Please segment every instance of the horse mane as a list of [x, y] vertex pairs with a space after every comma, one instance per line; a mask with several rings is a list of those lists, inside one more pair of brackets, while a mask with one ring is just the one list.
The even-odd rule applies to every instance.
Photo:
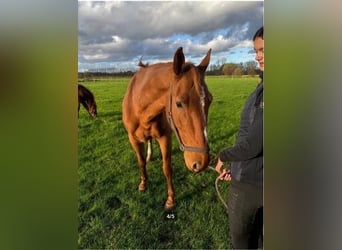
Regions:
[[144, 64], [142, 61], [142, 56], [139, 61], [139, 62], [138, 66], [141, 67], [148, 67], [149, 64], [148, 63]]
[[187, 63], [184, 63], [183, 67], [182, 65], [181, 73], [186, 73], [188, 71], [194, 66], [193, 63], [189, 62], [185, 62]]

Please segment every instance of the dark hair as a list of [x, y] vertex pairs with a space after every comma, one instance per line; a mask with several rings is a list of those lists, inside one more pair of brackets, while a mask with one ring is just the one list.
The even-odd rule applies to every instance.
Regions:
[[261, 37], [263, 40], [263, 25], [262, 27], [258, 29], [258, 30], [255, 34], [253, 38], [253, 40], [254, 42], [256, 38]]

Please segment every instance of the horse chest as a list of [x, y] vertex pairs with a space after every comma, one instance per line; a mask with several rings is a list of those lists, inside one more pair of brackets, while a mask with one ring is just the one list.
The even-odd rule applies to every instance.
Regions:
[[140, 141], [145, 141], [151, 139], [151, 137], [160, 137], [170, 132], [170, 128], [165, 116], [164, 112], [159, 114], [147, 121], [142, 119], [141, 119], [137, 128], [135, 132], [135, 137]]

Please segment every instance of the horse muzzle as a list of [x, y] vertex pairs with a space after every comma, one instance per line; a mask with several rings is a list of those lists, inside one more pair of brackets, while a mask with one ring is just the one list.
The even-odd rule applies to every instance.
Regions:
[[209, 153], [197, 153], [185, 151], [184, 153], [184, 157], [186, 165], [189, 170], [194, 173], [199, 173], [207, 168], [209, 164], [210, 158]]

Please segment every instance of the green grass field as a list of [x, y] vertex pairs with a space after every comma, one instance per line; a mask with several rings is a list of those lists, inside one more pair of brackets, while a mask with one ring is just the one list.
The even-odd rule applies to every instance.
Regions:
[[[142, 193], [137, 189], [140, 179], [140, 174], [135, 155], [129, 141], [121, 119], [121, 103], [130, 78], [115, 78], [93, 82], [81, 82], [95, 94], [98, 110], [98, 118], [91, 119], [85, 109], [81, 106], [78, 123], [78, 157], [79, 161], [78, 172], [79, 203], [78, 214], [79, 226], [78, 248], [83, 249], [125, 249], [129, 248], [142, 249], [229, 249], [228, 229], [228, 218], [224, 207], [217, 196], [214, 183], [217, 176], [215, 172], [209, 169], [198, 175], [194, 175], [187, 170], [184, 163], [183, 153], [179, 150], [177, 140], [173, 137], [172, 158], [176, 208], [172, 215], [176, 219], [167, 219], [163, 207], [167, 194], [167, 186], [162, 170], [162, 164], [157, 143], [154, 141], [153, 148], [154, 152], [153, 161], [147, 164], [147, 170], [149, 178], [147, 190]], [[259, 82], [259, 78], [242, 78], [206, 77], [208, 87], [214, 98], [209, 110], [208, 127], [208, 132], [211, 155], [215, 155], [225, 147], [231, 146], [235, 141], [239, 123], [241, 110], [246, 99]], [[228, 194], [229, 182], [220, 183], [220, 189], [224, 197]]]

